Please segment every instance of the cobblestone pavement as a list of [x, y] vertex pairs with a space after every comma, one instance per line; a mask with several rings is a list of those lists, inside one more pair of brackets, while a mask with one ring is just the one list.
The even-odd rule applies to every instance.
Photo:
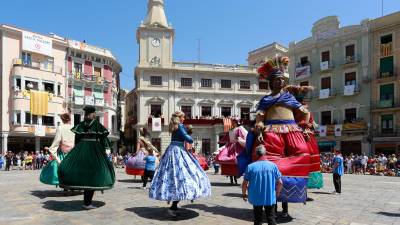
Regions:
[[[125, 173], [123, 169], [116, 169], [117, 181], [114, 188], [103, 193], [96, 192], [93, 203], [100, 208], [89, 211], [81, 210], [83, 196], [79, 193], [71, 194], [67, 196], [56, 187], [41, 184], [38, 180], [39, 171], [0, 171], [0, 189], [1, 193], [0, 214], [0, 224], [32, 224], [94, 224], [98, 225], [105, 224], [193, 224], [226, 224], [233, 225], [252, 224], [252, 207], [241, 199], [241, 191], [239, 186], [228, 186], [228, 178], [218, 175], [209, 174], [212, 185], [212, 197], [193, 202], [183, 202], [179, 204], [181, 208], [176, 219], [169, 217], [166, 213], [167, 203], [148, 199], [148, 190], [141, 189], [141, 183]], [[361, 225], [365, 224], [388, 225], [400, 224], [400, 178], [356, 175], [346, 175], [342, 178], [343, 192], [340, 196], [331, 194], [333, 187], [331, 174], [324, 174], [325, 188], [318, 190], [310, 190], [309, 195], [310, 200], [306, 205], [300, 204], [289, 204], [289, 211], [291, 218], [285, 221], [280, 220], [280, 224], [320, 224], [324, 225], [335, 224], [342, 224]]]

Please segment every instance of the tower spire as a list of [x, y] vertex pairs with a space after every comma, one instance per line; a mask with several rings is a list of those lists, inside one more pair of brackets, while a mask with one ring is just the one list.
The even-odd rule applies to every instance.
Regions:
[[154, 26], [158, 27], [169, 28], [167, 20], [164, 9], [164, 0], [148, 0], [148, 9], [146, 18], [144, 22], [145, 27], [146, 26]]

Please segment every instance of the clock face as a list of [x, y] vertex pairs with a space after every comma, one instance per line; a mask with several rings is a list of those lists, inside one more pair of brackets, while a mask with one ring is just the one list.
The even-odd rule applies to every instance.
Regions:
[[151, 43], [153, 43], [151, 44], [155, 47], [159, 47], [161, 42], [160, 39], [156, 38], [154, 38]]

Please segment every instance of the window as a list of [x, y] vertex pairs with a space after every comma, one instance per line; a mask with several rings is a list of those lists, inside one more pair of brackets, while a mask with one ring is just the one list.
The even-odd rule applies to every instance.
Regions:
[[226, 88], [230, 89], [231, 87], [231, 80], [221, 80], [221, 88]]
[[77, 53], [76, 52], [75, 57], [80, 58], [82, 58], [82, 54], [81, 53]]
[[356, 85], [356, 72], [352, 72], [348, 73], [345, 73], [345, 86], [352, 85]]
[[206, 156], [210, 155], [211, 151], [211, 143], [210, 139], [202, 139], [202, 153]]
[[63, 95], [61, 93], [61, 84], [58, 84], [57, 87], [57, 95], [59, 96]]
[[267, 81], [259, 81], [259, 90], [269, 90], [269, 86], [267, 85], [269, 85]]
[[331, 78], [329, 77], [324, 77], [326, 78], [321, 78], [321, 89], [330, 89], [331, 87]]
[[305, 66], [310, 65], [310, 63], [308, 59], [308, 56], [303, 56], [305, 57], [301, 57], [300, 60], [300, 64], [301, 66]]
[[332, 119], [331, 116], [331, 111], [324, 111], [322, 112], [321, 113], [321, 125], [330, 125], [332, 120], [330, 119]]
[[321, 62], [330, 61], [330, 52], [329, 51], [325, 51], [321, 53]]
[[97, 57], [95, 59], [96, 62], [101, 63], [101, 58]]
[[14, 111], [14, 124], [21, 124], [21, 112], [19, 111]]
[[33, 125], [37, 125], [38, 123], [38, 117], [37, 115], [33, 115], [29, 112], [25, 112], [25, 124]]
[[350, 109], [345, 109], [345, 121], [343, 122], [347, 123], [351, 123], [356, 121], [357, 117], [357, 112], [356, 108], [348, 108]]
[[102, 76], [101, 72], [101, 68], [97, 67], [94, 67], [94, 75], [97, 77], [101, 77]]
[[79, 73], [82, 74], [82, 64], [80, 63], [76, 63], [75, 61], [74, 66], [75, 73]]
[[201, 116], [206, 117], [210, 117], [212, 115], [211, 112], [211, 106], [202, 106], [201, 109]]
[[154, 117], [160, 117], [162, 113], [161, 112], [161, 105], [151, 105], [151, 115]]
[[212, 79], [201, 79], [201, 87], [208, 87], [208, 88], [212, 87]]
[[392, 34], [387, 34], [389, 35], [382, 36], [381, 39], [381, 44], [387, 44], [392, 42]]
[[346, 60], [354, 60], [355, 52], [355, 45], [353, 44], [351, 45], [349, 45], [345, 47], [345, 50]]
[[22, 52], [22, 60], [24, 65], [32, 66], [31, 65], [31, 54], [26, 52]]
[[188, 119], [192, 118], [192, 106], [181, 106], [181, 111], [185, 114], [185, 118], [189, 118]]
[[309, 86], [309, 81], [302, 81], [304, 82], [300, 82], [300, 86]]
[[250, 89], [250, 81], [241, 80], [240, 83], [240, 89]]
[[184, 87], [192, 87], [192, 78], [181, 78], [181, 86]]
[[74, 126], [78, 125], [81, 121], [81, 115], [79, 114], [74, 114]]
[[54, 126], [54, 117], [52, 116], [42, 116], [42, 124], [46, 126]]
[[162, 77], [160, 76], [151, 76], [150, 79], [150, 85], [162, 85]]
[[39, 90], [38, 86], [38, 82], [27, 80], [25, 80], [25, 89], [28, 90], [37, 90], [37, 91]]
[[31, 114], [29, 112], [25, 112], [25, 124], [31, 124]]
[[250, 118], [250, 108], [246, 107], [242, 107], [241, 109], [240, 107], [240, 118], [245, 120], [249, 120]]
[[231, 116], [231, 107], [221, 107], [221, 114], [222, 116], [227, 117]]
[[388, 56], [390, 57], [385, 57], [380, 59], [380, 76], [383, 77], [389, 76], [393, 76], [394, 68], [394, 60], [393, 56]]
[[393, 132], [393, 114], [388, 114], [386, 115], [382, 115], [381, 118], [382, 133], [389, 133]]
[[43, 82], [43, 85], [44, 91], [51, 93], [55, 94], [53, 93], [55, 93], [54, 87], [54, 84], [52, 83]]
[[116, 127], [117, 124], [116, 117], [117, 116], [113, 115], [111, 117], [111, 126], [112, 132], [116, 132], [117, 130], [117, 125]]
[[14, 90], [17, 91], [21, 90], [22, 86], [21, 85], [21, 78], [17, 77], [19, 78], [15, 78], [15, 85]]
[[394, 103], [394, 85], [392, 82], [391, 84], [381, 85], [380, 88], [380, 99], [379, 106], [382, 107], [392, 107]]
[[161, 138], [152, 138], [151, 141], [152, 145], [160, 152], [161, 152]]

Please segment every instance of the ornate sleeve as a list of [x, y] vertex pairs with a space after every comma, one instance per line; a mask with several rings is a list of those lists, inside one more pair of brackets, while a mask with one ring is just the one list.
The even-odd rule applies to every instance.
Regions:
[[183, 136], [184, 140], [185, 141], [191, 144], [192, 142], [193, 144], [193, 140], [192, 137], [188, 134], [187, 133], [185, 128], [183, 124], [179, 124], [178, 130], [179, 128], [179, 133]]
[[104, 135], [100, 135], [99, 140], [101, 144], [104, 148], [105, 150], [110, 149], [111, 149], [111, 143], [107, 136], [109, 135], [107, 134], [102, 134]]

